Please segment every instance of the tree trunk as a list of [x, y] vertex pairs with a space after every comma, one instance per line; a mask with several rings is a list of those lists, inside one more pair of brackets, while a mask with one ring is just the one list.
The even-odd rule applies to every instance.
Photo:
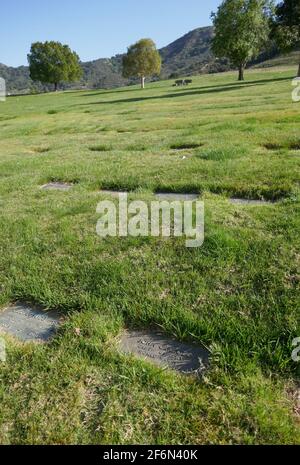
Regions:
[[244, 81], [244, 66], [242, 63], [239, 67], [239, 76], [238, 80], [240, 81]]
[[145, 78], [143, 75], [141, 78], [141, 88], [144, 89], [145, 87]]
[[55, 92], [57, 92], [58, 88], [58, 83], [56, 83], [54, 84], [55, 88]]

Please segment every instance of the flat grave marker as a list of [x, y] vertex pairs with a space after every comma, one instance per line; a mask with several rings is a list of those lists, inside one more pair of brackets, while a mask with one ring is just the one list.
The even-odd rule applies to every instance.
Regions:
[[155, 196], [158, 200], [165, 201], [191, 201], [196, 200], [199, 198], [199, 194], [191, 193], [171, 193], [157, 192], [156, 194], [155, 192]]
[[237, 198], [231, 198], [230, 201], [230, 203], [238, 205], [257, 205], [255, 206], [271, 205], [275, 203], [275, 202], [264, 200], [256, 200]]
[[120, 349], [122, 353], [136, 355], [150, 361], [155, 364], [163, 367], [172, 369], [184, 374], [201, 374], [208, 365], [209, 361], [209, 351], [203, 347], [180, 342], [168, 337], [160, 331], [143, 331], [127, 330], [123, 335], [120, 342]]
[[101, 195], [113, 197], [115, 198], [119, 198], [119, 195], [127, 194], [128, 195], [131, 193], [127, 191], [122, 191], [104, 190], [100, 190], [99, 192]]
[[55, 333], [60, 323], [61, 318], [58, 313], [53, 311], [47, 312], [39, 307], [21, 303], [16, 303], [0, 311], [0, 333], [4, 332], [25, 342], [31, 341], [44, 342], [50, 339]]
[[66, 191], [70, 190], [73, 186], [73, 184], [60, 182], [51, 182], [42, 186], [41, 185], [41, 189], [46, 190], [61, 190]]

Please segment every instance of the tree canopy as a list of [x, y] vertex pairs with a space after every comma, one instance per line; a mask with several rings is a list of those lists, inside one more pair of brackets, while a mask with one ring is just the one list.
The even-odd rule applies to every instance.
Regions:
[[269, 13], [271, 5], [269, 0], [224, 0], [218, 9], [217, 13], [212, 13], [212, 18], [215, 29], [215, 34], [212, 45], [213, 51], [217, 57], [223, 58], [224, 57], [228, 58], [233, 65], [239, 69], [239, 80], [244, 80], [244, 70], [248, 62], [253, 58], [258, 55], [263, 46], [267, 42], [269, 35]]
[[64, 45], [59, 42], [49, 41], [45, 42], [46, 43], [38, 42], [32, 44], [28, 59], [30, 70], [30, 76], [32, 80], [44, 83], [54, 84], [56, 91], [60, 82], [74, 82], [82, 76], [82, 69], [80, 65], [79, 56], [70, 49], [68, 45]]
[[[287, 52], [292, 50], [300, 45], [300, 0], [285, 0], [277, 5], [275, 12], [275, 20], [273, 24], [273, 30], [275, 34], [275, 38], [280, 49]], [[298, 77], [300, 77], [300, 64], [299, 62]]]
[[141, 80], [141, 85], [144, 89], [145, 79], [146, 77], [160, 74], [161, 68], [161, 58], [159, 53], [154, 42], [150, 39], [141, 39], [141, 40], [129, 47], [127, 53], [123, 59], [123, 77], [139, 77]]

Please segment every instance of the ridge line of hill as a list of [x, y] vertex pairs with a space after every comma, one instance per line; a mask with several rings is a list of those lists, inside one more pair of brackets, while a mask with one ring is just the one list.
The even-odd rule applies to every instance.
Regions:
[[[221, 60], [214, 57], [211, 50], [211, 42], [214, 31], [212, 26], [198, 28], [191, 31], [164, 47], [160, 49], [163, 63], [161, 77], [163, 79], [200, 74], [215, 73], [227, 71], [231, 69], [229, 62], [225, 59]], [[102, 58], [86, 62], [82, 62], [83, 72], [83, 77], [79, 83], [61, 85], [63, 89], [72, 89], [115, 88], [137, 82], [135, 80], [125, 79], [122, 76], [122, 53], [110, 58]], [[6, 80], [7, 90], [10, 93], [21, 93], [36, 92], [52, 90], [52, 86], [44, 85], [31, 81], [29, 74], [29, 70], [28, 66], [10, 67], [0, 63], [0, 76]], [[273, 48], [261, 54], [253, 64], [261, 64], [266, 63], [266, 66], [272, 66], [272, 59], [278, 55]], [[280, 64], [281, 58], [277, 59], [276, 65]], [[295, 63], [298, 61], [295, 56]], [[292, 64], [290, 60], [288, 64]]]

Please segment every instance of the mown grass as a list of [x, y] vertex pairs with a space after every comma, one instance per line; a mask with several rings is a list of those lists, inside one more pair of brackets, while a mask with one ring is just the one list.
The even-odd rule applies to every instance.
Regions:
[[[295, 404], [298, 365], [291, 360], [292, 339], [300, 335], [299, 314], [299, 122], [299, 105], [291, 101], [293, 68], [249, 72], [247, 83], [237, 83], [235, 74], [195, 77], [192, 86], [185, 89], [173, 89], [172, 82], [150, 83], [144, 92], [134, 87], [111, 91], [75, 92], [8, 98], [0, 107], [0, 307], [17, 300], [32, 302], [60, 310], [65, 319], [56, 338], [46, 345], [24, 345], [7, 337], [8, 361], [0, 367], [0, 442], [24, 444], [114, 443], [196, 444], [300, 444], [299, 407]], [[183, 239], [165, 240], [154, 238], [99, 238], [96, 234], [96, 205], [104, 196], [99, 189], [126, 190], [132, 199], [152, 200], [156, 191], [199, 192], [206, 203], [206, 239], [201, 249], [185, 249]], [[179, 339], [202, 343], [212, 351], [212, 366], [202, 380], [183, 377], [120, 354], [117, 349], [118, 337], [126, 326], [149, 328], [158, 325]], [[233, 205], [228, 201], [231, 196], [253, 199], [277, 200], [267, 206]], [[52, 180], [75, 184], [69, 192], [43, 191], [39, 187]]]

